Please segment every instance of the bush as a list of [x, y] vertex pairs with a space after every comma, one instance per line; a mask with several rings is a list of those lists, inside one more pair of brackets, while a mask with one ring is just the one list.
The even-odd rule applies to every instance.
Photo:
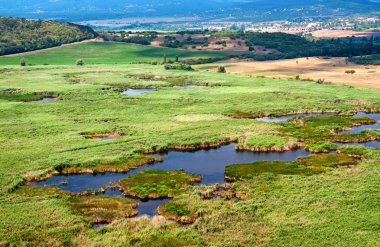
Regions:
[[85, 65], [84, 64], [84, 61], [82, 59], [78, 59], [76, 62], [76, 65], [81, 66]]
[[224, 66], [219, 66], [218, 69], [218, 73], [226, 73], [226, 70]]
[[24, 58], [21, 58], [20, 61], [20, 65], [22, 66], [26, 66], [26, 62]]
[[345, 73], [348, 74], [354, 74], [357, 72], [354, 70], [346, 70]]
[[167, 70], [182, 70], [191, 71], [195, 70], [191, 67], [191, 65], [179, 63], [174, 63], [176, 64], [165, 64], [164, 68]]

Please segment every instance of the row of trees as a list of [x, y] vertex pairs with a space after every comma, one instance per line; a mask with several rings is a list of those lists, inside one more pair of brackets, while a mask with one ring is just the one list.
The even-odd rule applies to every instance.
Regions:
[[182, 41], [177, 40], [177, 37], [168, 35], [164, 37], [164, 41], [160, 45], [164, 47], [175, 48], [183, 48], [187, 46], [190, 46], [194, 48], [198, 45], [201, 45], [206, 47], [209, 45], [209, 41], [207, 37], [202, 38], [204, 39], [197, 40], [193, 39], [190, 35], [185, 39]]
[[34, 20], [29, 20], [18, 18], [0, 18], [0, 55], [4, 55], [17, 53], [53, 47], [68, 43], [80, 41], [97, 37], [97, 33], [88, 27], [74, 24], [50, 21]]

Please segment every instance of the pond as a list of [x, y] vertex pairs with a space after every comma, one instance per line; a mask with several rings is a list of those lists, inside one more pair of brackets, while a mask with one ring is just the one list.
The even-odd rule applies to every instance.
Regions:
[[118, 136], [104, 136], [102, 137], [95, 137], [91, 139], [101, 141], [112, 140], [120, 137]]
[[46, 103], [50, 102], [54, 102], [58, 100], [58, 98], [54, 97], [45, 97], [39, 100], [33, 101], [34, 102]]
[[138, 95], [143, 93], [152, 92], [156, 90], [157, 89], [150, 88], [146, 88], [144, 89], [128, 89], [121, 92], [121, 94], [126, 95]]

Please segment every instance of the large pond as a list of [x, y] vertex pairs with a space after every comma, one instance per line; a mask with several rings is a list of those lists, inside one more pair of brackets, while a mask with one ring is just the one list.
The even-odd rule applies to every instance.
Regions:
[[[202, 184], [224, 183], [224, 171], [226, 166], [231, 164], [248, 163], [256, 161], [295, 161], [297, 157], [309, 155], [309, 152], [301, 149], [299, 150], [284, 152], [273, 152], [261, 153], [245, 151], [235, 151], [235, 144], [230, 144], [217, 149], [203, 150], [192, 152], [183, 152], [173, 151], [163, 156], [164, 161], [145, 166], [132, 170], [126, 174], [124, 173], [89, 174], [73, 175], [58, 175], [41, 182], [35, 183], [37, 185], [57, 185], [62, 189], [74, 192], [84, 191], [87, 189], [96, 190], [103, 186], [107, 186], [111, 182], [116, 182], [130, 174], [133, 174], [143, 170], [153, 169], [168, 170], [173, 170], [184, 169], [187, 173], [202, 174]], [[61, 182], [65, 180], [67, 184]]]
[[[308, 156], [310, 153], [302, 149], [285, 152], [260, 152], [236, 151], [235, 144], [229, 144], [216, 149], [202, 150], [191, 152], [186, 152], [172, 151], [165, 154], [158, 154], [163, 157], [163, 162], [157, 162], [151, 165], [146, 165], [125, 173], [88, 174], [74, 175], [58, 175], [41, 182], [33, 183], [33, 185], [44, 186], [55, 185], [64, 190], [75, 192], [85, 191], [86, 189], [96, 190], [111, 183], [114, 183], [127, 176], [141, 171], [150, 169], [173, 170], [184, 169], [187, 173], [202, 174], [202, 184], [208, 185], [216, 183], [224, 183], [224, 172], [226, 166], [232, 164], [249, 163], [257, 161], [293, 161], [302, 156]], [[138, 210], [140, 214], [155, 215], [157, 207], [170, 199], [165, 199], [161, 200], [152, 200], [146, 201], [136, 200], [139, 204]], [[378, 122], [380, 119], [380, 114], [373, 114], [359, 113], [354, 116], [366, 116], [374, 118], [377, 122], [375, 125], [365, 125], [353, 128], [345, 133], [358, 133], [365, 129], [376, 129], [380, 127]], [[299, 115], [292, 115], [281, 117], [275, 119], [269, 118], [263, 118], [262, 121], [280, 122], [302, 116], [319, 116], [324, 114], [301, 114]], [[371, 147], [380, 148], [380, 142], [374, 141], [375, 142], [357, 143], [349, 143], [345, 145], [363, 145], [367, 147]], [[123, 195], [118, 189], [108, 189], [105, 194], [108, 195]]]
[[[116, 182], [125, 177], [143, 170], [153, 169], [172, 170], [184, 169], [187, 173], [202, 174], [202, 184], [210, 185], [216, 183], [224, 183], [224, 173], [226, 165], [241, 163], [250, 163], [256, 161], [273, 161], [277, 160], [286, 161], [295, 161], [297, 157], [311, 154], [303, 149], [298, 150], [279, 153], [279, 152], [258, 153], [246, 151], [235, 151], [235, 144], [230, 144], [217, 149], [203, 150], [192, 152], [180, 152], [174, 151], [163, 155], [164, 162], [158, 162], [151, 165], [142, 166], [127, 173], [109, 173], [101, 174], [61, 175], [55, 176], [44, 181], [32, 184], [42, 186], [55, 185], [64, 190], [75, 192], [85, 191], [86, 189], [96, 190], [103, 186], [107, 186], [112, 182]], [[138, 200], [139, 206], [138, 208], [139, 214], [155, 215], [158, 206], [167, 201], [167, 199], [163, 200], [151, 200], [144, 202]], [[115, 189], [108, 189], [105, 195], [122, 195], [120, 191]]]

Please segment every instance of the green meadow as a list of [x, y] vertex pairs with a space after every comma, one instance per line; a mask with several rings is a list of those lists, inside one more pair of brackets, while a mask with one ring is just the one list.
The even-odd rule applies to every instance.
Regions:
[[74, 65], [78, 59], [83, 59], [86, 64], [125, 64], [142, 62], [147, 63], [156, 62], [160, 63], [166, 54], [168, 60], [170, 59], [174, 60], [177, 55], [180, 59], [201, 58], [219, 58], [227, 57], [226, 53], [218, 52], [211, 52], [183, 50], [159, 47], [145, 46], [132, 44], [109, 42], [90, 42], [86, 43], [83, 43], [59, 47], [46, 50], [36, 51], [32, 53], [0, 57], [0, 65], [16, 65], [20, 64], [20, 59], [24, 58], [28, 64], [39, 65]]
[[[121, 216], [135, 213], [130, 201], [113, 198], [87, 199], [79, 198], [54, 188], [26, 188], [28, 179], [42, 177], [56, 169], [89, 169], [102, 171], [114, 168], [122, 172], [151, 159], [147, 153], [175, 148], [195, 147], [233, 141], [244, 147], [284, 147], [291, 143], [298, 142], [297, 138], [332, 137], [327, 128], [342, 128], [367, 119], [356, 120], [346, 116], [306, 122], [266, 123], [251, 117], [265, 115], [280, 115], [298, 112], [311, 112], [336, 111], [349, 115], [359, 111], [380, 109], [380, 91], [330, 84], [319, 84], [315, 82], [265, 78], [209, 72], [165, 70], [162, 65], [133, 64], [129, 63], [162, 59], [164, 52], [167, 56], [196, 57], [217, 56], [218, 53], [201, 53], [121, 44], [99, 43], [73, 45], [26, 55], [24, 59], [33, 64], [51, 64], [47, 66], [4, 66], [0, 68], [0, 246], [63, 246], [129, 246], [375, 246], [380, 236], [379, 189], [380, 149], [360, 148], [361, 161], [352, 167], [336, 167], [332, 164], [322, 173], [304, 175], [300, 172], [288, 172], [295, 165], [290, 163], [280, 172], [276, 169], [266, 169], [262, 163], [255, 174], [233, 184], [231, 190], [240, 201], [218, 198], [204, 201], [200, 196], [201, 192], [210, 190], [212, 186], [191, 186], [162, 208], [170, 211], [166, 214], [196, 218], [195, 222], [186, 228], [159, 216], [152, 218], [142, 217], [129, 219]], [[89, 207], [111, 209], [111, 215], [101, 213], [105, 219], [117, 219], [110, 225], [94, 231], [89, 219], [96, 218], [95, 211], [88, 211]], [[124, 88], [156, 88], [156, 91], [133, 96], [120, 94]], [[42, 96], [58, 96], [57, 101], [44, 103], [29, 101]], [[103, 141], [88, 137], [117, 132], [117, 138]], [[0, 57], [0, 64], [18, 64], [17, 57]], [[354, 148], [340, 147], [340, 151], [347, 154], [358, 153]], [[85, 60], [86, 66], [73, 66], [78, 57]], [[303, 160], [319, 166], [323, 159]], [[182, 84], [196, 84], [200, 87], [181, 88]], [[311, 134], [304, 133], [311, 127], [315, 128]], [[325, 160], [335, 162], [330, 156], [324, 156]], [[315, 149], [323, 140], [313, 144]], [[331, 146], [328, 141], [323, 147]]]

